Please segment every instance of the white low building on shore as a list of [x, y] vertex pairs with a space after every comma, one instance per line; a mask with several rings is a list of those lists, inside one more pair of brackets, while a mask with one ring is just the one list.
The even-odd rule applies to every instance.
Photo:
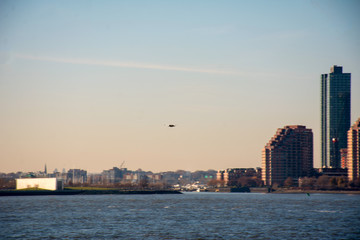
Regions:
[[21, 179], [16, 179], [16, 188], [17, 190], [33, 188], [37, 189], [52, 190], [63, 190], [63, 184], [62, 180], [58, 180], [55, 178], [19, 178]]

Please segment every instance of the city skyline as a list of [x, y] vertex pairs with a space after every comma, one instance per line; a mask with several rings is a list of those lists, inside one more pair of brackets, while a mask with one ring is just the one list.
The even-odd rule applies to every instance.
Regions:
[[49, 172], [55, 169], [85, 169], [89, 172], [100, 172], [126, 162], [124, 167], [158, 172], [182, 169], [191, 171], [242, 167], [247, 168], [261, 167], [261, 151], [276, 129], [288, 125], [302, 125], [312, 130], [314, 137], [314, 167], [321, 167], [321, 101], [319, 76], [334, 65], [343, 66], [344, 72], [351, 72], [351, 124], [360, 117], [360, 26], [360, 3], [356, 1], [300, 1], [296, 2], [278, 1], [229, 1], [225, 3], [207, 1], [161, 2], [104, 1], [100, 2], [80, 1], [0, 1], [0, 172], [29, 171], [42, 170], [46, 163]]

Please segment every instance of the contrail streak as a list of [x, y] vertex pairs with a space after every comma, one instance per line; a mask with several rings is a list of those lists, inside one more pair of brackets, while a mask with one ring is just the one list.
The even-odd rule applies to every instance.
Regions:
[[101, 60], [90, 59], [74, 58], [59, 58], [55, 57], [39, 56], [19, 54], [13, 54], [16, 58], [32, 60], [52, 62], [67, 63], [72, 64], [87, 65], [108, 66], [112, 67], [129, 68], [144, 69], [165, 70], [170, 71], [193, 72], [212, 74], [216, 74], [239, 75], [245, 75], [239, 72], [222, 70], [212, 69], [193, 68], [189, 67], [175, 66], [161, 65], [144, 63], [128, 62], [113, 61]]

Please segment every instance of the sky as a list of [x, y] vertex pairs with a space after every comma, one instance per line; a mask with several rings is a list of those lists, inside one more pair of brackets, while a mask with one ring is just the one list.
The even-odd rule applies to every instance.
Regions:
[[314, 132], [314, 167], [320, 167], [320, 75], [329, 72], [332, 65], [343, 65], [343, 71], [352, 73], [352, 97], [351, 124], [360, 116], [360, 1], [313, 0], [273, 1], [99, 1], [0, 1], [0, 172], [33, 171], [43, 170], [46, 163], [48, 171], [78, 168], [94, 173], [122, 165], [131, 170], [141, 169], [154, 172], [184, 170], [194, 171], [198, 170], [261, 167], [261, 151], [278, 129], [288, 125], [304, 125]]

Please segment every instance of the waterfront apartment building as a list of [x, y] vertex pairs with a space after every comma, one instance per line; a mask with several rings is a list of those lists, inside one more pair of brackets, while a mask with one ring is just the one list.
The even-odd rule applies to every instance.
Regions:
[[343, 73], [342, 67], [334, 65], [331, 69], [329, 74], [321, 74], [321, 159], [322, 167], [341, 168], [341, 160], [340, 149], [347, 148], [347, 131], [349, 130], [350, 126], [351, 77], [351, 73]]
[[289, 176], [295, 181], [297, 181], [299, 177], [310, 176], [313, 170], [313, 135], [312, 130], [300, 125], [292, 125], [291, 126], [287, 126], [278, 129], [276, 133], [265, 146], [262, 152], [262, 179], [265, 185], [269, 186], [276, 183], [281, 185]]
[[348, 132], [348, 142], [347, 155], [347, 159], [348, 177], [349, 181], [352, 181], [360, 177], [360, 124], [360, 117], [351, 127], [349, 131]]

